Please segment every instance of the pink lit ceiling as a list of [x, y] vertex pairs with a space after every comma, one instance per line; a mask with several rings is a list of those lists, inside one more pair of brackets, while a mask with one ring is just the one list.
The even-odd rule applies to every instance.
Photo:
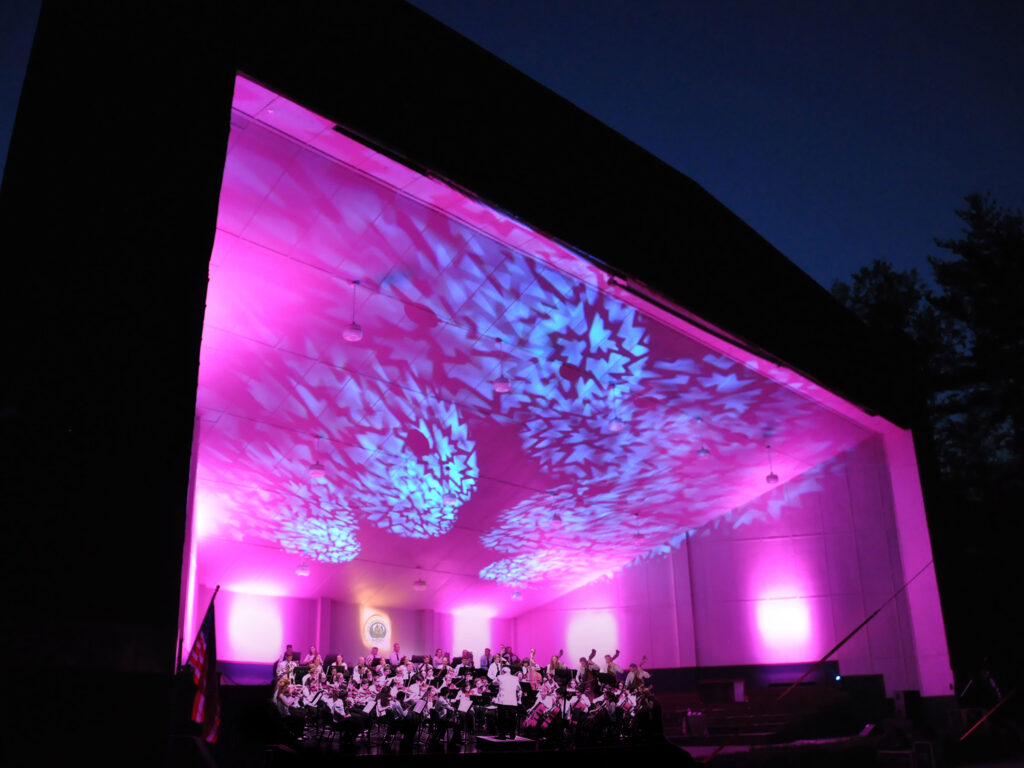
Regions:
[[[684, 324], [658, 315], [589, 262], [516, 222], [343, 136], [327, 121], [239, 77], [212, 258], [197, 400], [200, 422], [195, 492], [198, 581], [241, 591], [328, 597], [364, 604], [457, 611], [466, 607], [511, 616], [674, 543], [688, 531], [768, 491], [770, 470], [785, 483], [866, 438], [872, 431], [807, 383]], [[363, 330], [359, 341], [344, 338], [353, 322]], [[301, 560], [311, 565], [310, 577], [295, 574]], [[508, 379], [510, 392], [495, 393], [498, 379]]]

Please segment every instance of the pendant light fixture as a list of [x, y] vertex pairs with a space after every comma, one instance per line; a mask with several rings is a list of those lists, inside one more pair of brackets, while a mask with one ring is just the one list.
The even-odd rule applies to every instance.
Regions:
[[779, 482], [779, 477], [774, 473], [771, 454], [771, 445], [767, 443], [766, 448], [768, 452], [769, 468], [769, 473], [766, 477], [766, 483], [771, 484], [775, 484]]
[[448, 464], [446, 467], [446, 472], [447, 476], [444, 480], [447, 489], [442, 494], [442, 505], [446, 507], [451, 507], [457, 504], [459, 500], [458, 496], [453, 492], [452, 488], [453, 480], [452, 482], [451, 471], [452, 465]]
[[326, 483], [326, 468], [319, 460], [317, 456], [319, 447], [320, 436], [318, 434], [314, 450], [314, 461], [309, 468], [309, 476], [311, 480], [320, 483]]
[[360, 280], [352, 280], [352, 321], [342, 332], [343, 339], [347, 342], [360, 342], [363, 338], [363, 331], [362, 326], [357, 323], [355, 319], [356, 289], [360, 284]]
[[[425, 591], [427, 584], [420, 574], [414, 581], [412, 587], [414, 591], [420, 592]], [[417, 565], [417, 572], [420, 573], [421, 567]]]
[[703, 431], [703, 418], [699, 416], [696, 418], [698, 434], [698, 438], [700, 441], [700, 446], [697, 451], [698, 458], [705, 458], [710, 455], [710, 451], [704, 442]]
[[498, 345], [499, 357], [499, 377], [492, 382], [492, 387], [495, 394], [504, 394], [511, 391], [511, 383], [504, 373], [504, 351], [502, 347], [502, 339], [497, 337], [496, 341]]

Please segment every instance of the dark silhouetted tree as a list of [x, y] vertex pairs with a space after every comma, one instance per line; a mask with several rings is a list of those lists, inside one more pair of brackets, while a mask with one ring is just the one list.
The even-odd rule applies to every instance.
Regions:
[[940, 457], [946, 463], [956, 459], [977, 473], [974, 482], [988, 484], [990, 491], [1010, 480], [1020, 488], [1021, 455], [1024, 450], [1024, 274], [1024, 222], [1020, 211], [1009, 211], [985, 196], [974, 194], [965, 198], [967, 205], [956, 213], [966, 223], [961, 239], [936, 239], [936, 244], [954, 256], [950, 259], [929, 258], [937, 285], [942, 289], [932, 303], [961, 332], [945, 346], [947, 364], [938, 385], [945, 393], [938, 407], [950, 417], [940, 421], [944, 431], [936, 435], [939, 450], [954, 451], [954, 456]]
[[1020, 679], [1024, 634], [1013, 606], [1019, 603], [1019, 549], [1024, 479], [1024, 227], [1021, 213], [1001, 207], [988, 196], [975, 194], [965, 197], [966, 206], [956, 212], [965, 225], [960, 239], [936, 239], [936, 245], [950, 254], [947, 258], [929, 258], [936, 288], [931, 291], [914, 270], [904, 273], [878, 261], [852, 275], [850, 283], [835, 282], [832, 294], [873, 328], [885, 333], [902, 332], [915, 343], [935, 456], [941, 473], [938, 488], [932, 488], [928, 511], [952, 652], [962, 674], [971, 675], [986, 654], [1007, 680]]

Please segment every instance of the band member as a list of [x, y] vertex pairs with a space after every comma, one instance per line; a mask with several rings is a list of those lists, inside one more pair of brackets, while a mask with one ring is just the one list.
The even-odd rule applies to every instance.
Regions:
[[578, 683], [581, 689], [585, 686], [589, 688], [596, 684], [599, 668], [597, 664], [592, 661], [596, 654], [596, 649], [592, 649], [589, 657], [579, 657], [580, 666], [577, 673]]
[[393, 650], [390, 655], [389, 661], [392, 666], [398, 666], [401, 662], [403, 657], [400, 652], [400, 644], [396, 642], [393, 647]]
[[557, 655], [553, 655], [550, 660], [547, 670], [548, 678], [553, 677], [555, 672], [559, 669], [564, 669], [565, 665], [561, 660], [564, 653], [564, 649], [560, 649]]
[[490, 648], [485, 648], [483, 653], [480, 658], [479, 663], [479, 668], [484, 670], [488, 669], [493, 661], [493, 657]]
[[282, 676], [277, 681], [272, 699], [273, 704], [281, 716], [283, 725], [291, 735], [301, 741], [305, 725], [305, 715], [294, 686], [286, 676]]
[[357, 685], [364, 681], [369, 679], [371, 673], [365, 662], [365, 657], [359, 657], [357, 661], [357, 666], [353, 669], [352, 678]]
[[519, 657], [513, 652], [511, 645], [506, 644], [504, 647], [504, 654], [510, 666], [514, 667], [518, 665], [520, 661]]
[[287, 678], [292, 681], [294, 680], [294, 670], [297, 665], [294, 659], [293, 651], [288, 650], [285, 654], [284, 658], [276, 665], [275, 675], [276, 679]]
[[519, 683], [519, 679], [511, 674], [510, 666], [504, 666], [497, 680], [499, 688], [495, 701], [498, 708], [498, 739], [516, 740], [516, 731], [517, 709], [521, 701], [522, 693]]
[[319, 653], [318, 653], [315, 645], [311, 645], [308, 653], [302, 658], [302, 666], [313, 666], [318, 665], [322, 667], [323, 661]]
[[337, 654], [334, 661], [329, 666], [327, 673], [329, 679], [332, 683], [336, 684], [340, 682], [343, 676], [347, 674], [349, 668], [342, 654]]
[[541, 681], [540, 666], [534, 660], [536, 651], [532, 648], [529, 658], [522, 661], [522, 679], [536, 689], [540, 686]]
[[610, 674], [618, 674], [622, 672], [621, 667], [615, 663], [615, 659], [619, 658], [620, 652], [617, 648], [615, 654], [611, 655], [605, 654], [604, 658], [605, 662], [603, 672]]
[[643, 669], [643, 664], [648, 660], [645, 655], [639, 664], [634, 663], [630, 664], [628, 674], [625, 683], [627, 688], [631, 690], [642, 688], [646, 686], [645, 680], [650, 679], [650, 674]]

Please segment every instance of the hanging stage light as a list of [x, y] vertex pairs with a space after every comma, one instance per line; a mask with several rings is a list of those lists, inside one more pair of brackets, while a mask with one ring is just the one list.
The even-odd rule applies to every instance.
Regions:
[[768, 451], [769, 467], [770, 470], [768, 475], [766, 477], [766, 482], [769, 484], [775, 484], [779, 482], [779, 477], [774, 473], [771, 456], [771, 446], [769, 443], [766, 447]]
[[504, 394], [511, 391], [511, 381], [505, 376], [503, 367], [504, 361], [504, 355], [502, 347], [502, 341], [499, 337], [497, 340], [499, 351], [499, 377], [492, 382], [492, 387], [495, 394]]
[[357, 342], [363, 340], [363, 331], [362, 326], [357, 323], [355, 319], [356, 287], [361, 284], [359, 280], [352, 280], [352, 322], [343, 329], [342, 336], [345, 341], [350, 342]]

